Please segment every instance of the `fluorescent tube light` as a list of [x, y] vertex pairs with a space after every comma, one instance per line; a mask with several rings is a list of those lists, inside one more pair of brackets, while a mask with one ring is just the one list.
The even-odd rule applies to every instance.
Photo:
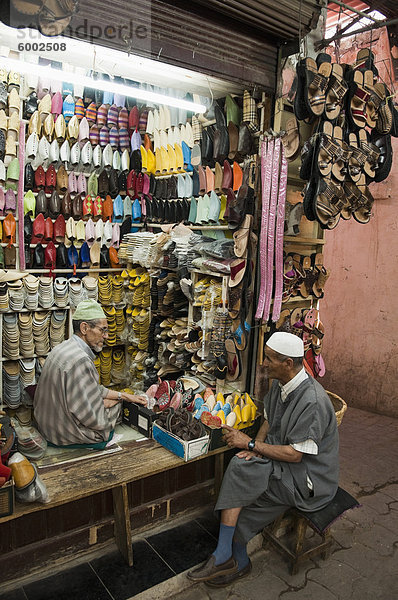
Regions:
[[94, 78], [76, 73], [71, 73], [43, 65], [37, 65], [14, 59], [0, 57], [1, 64], [6, 68], [24, 74], [31, 74], [33, 69], [37, 76], [47, 79], [69, 83], [76, 83], [88, 87], [108, 92], [115, 93], [140, 100], [147, 101], [154, 104], [160, 104], [183, 109], [195, 113], [204, 113], [207, 109], [205, 105], [161, 94], [108, 81]]

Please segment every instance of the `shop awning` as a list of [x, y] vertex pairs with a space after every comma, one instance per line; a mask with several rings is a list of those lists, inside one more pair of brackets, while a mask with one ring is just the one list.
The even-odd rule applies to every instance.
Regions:
[[280, 0], [276, 2], [272, 0], [193, 0], [193, 4], [205, 5], [207, 9], [213, 9], [227, 16], [229, 20], [235, 20], [251, 27], [256, 30], [272, 35], [277, 41], [287, 41], [296, 38], [300, 35], [303, 36], [316, 27], [322, 7], [327, 5], [323, 0]]
[[[170, 2], [163, 0], [135, 0], [134, 4], [119, 0], [109, 0], [102, 2], [95, 0], [80, 0], [79, 9], [63, 33], [67, 37], [82, 39], [97, 44], [168, 63], [250, 86], [258, 86], [273, 93], [275, 86], [278, 45], [274, 36], [251, 26], [249, 22], [243, 23], [234, 18], [227, 19], [224, 14], [198, 3]], [[5, 23], [15, 28], [22, 23], [5, 17], [6, 12], [2, 4], [0, 17]], [[295, 19], [290, 17], [291, 35], [298, 29], [291, 23]], [[281, 25], [279, 21], [274, 28], [276, 32]], [[290, 0], [282, 0], [286, 6], [290, 4]], [[311, 16], [304, 11], [307, 20]], [[308, 0], [303, 0], [303, 5], [308, 4]]]

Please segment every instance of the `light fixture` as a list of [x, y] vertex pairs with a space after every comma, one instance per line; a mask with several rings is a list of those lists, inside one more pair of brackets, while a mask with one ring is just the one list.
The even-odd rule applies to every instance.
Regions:
[[37, 76], [47, 79], [51, 79], [62, 82], [73, 83], [107, 92], [115, 93], [140, 100], [147, 101], [151, 103], [165, 105], [186, 110], [195, 113], [204, 113], [207, 109], [205, 105], [145, 90], [104, 80], [98, 80], [91, 77], [75, 73], [71, 73], [43, 65], [38, 65], [14, 59], [0, 57], [1, 65], [10, 70], [25, 74], [31, 74], [33, 69]]

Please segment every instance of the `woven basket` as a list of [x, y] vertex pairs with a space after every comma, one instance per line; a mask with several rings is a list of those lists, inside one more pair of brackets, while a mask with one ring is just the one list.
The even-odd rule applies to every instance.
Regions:
[[0, 489], [0, 517], [8, 516], [12, 514], [14, 510], [14, 483], [13, 478], [3, 485]]
[[335, 394], [331, 392], [327, 391], [326, 393], [327, 393], [333, 405], [335, 411], [337, 423], [338, 427], [341, 423], [344, 415], [347, 409], [347, 404], [342, 398]]

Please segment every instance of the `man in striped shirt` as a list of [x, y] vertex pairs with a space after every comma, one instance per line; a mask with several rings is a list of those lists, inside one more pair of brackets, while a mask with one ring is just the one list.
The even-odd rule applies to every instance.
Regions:
[[139, 396], [107, 389], [99, 383], [99, 376], [94, 364], [95, 353], [100, 352], [108, 335], [108, 329], [106, 317], [100, 305], [92, 299], [79, 303], [73, 316], [73, 336], [54, 348], [45, 361], [34, 398], [34, 414], [39, 430], [48, 442], [57, 446], [85, 446], [97, 448], [103, 448], [112, 437], [123, 400], [146, 405], [146, 400]]

